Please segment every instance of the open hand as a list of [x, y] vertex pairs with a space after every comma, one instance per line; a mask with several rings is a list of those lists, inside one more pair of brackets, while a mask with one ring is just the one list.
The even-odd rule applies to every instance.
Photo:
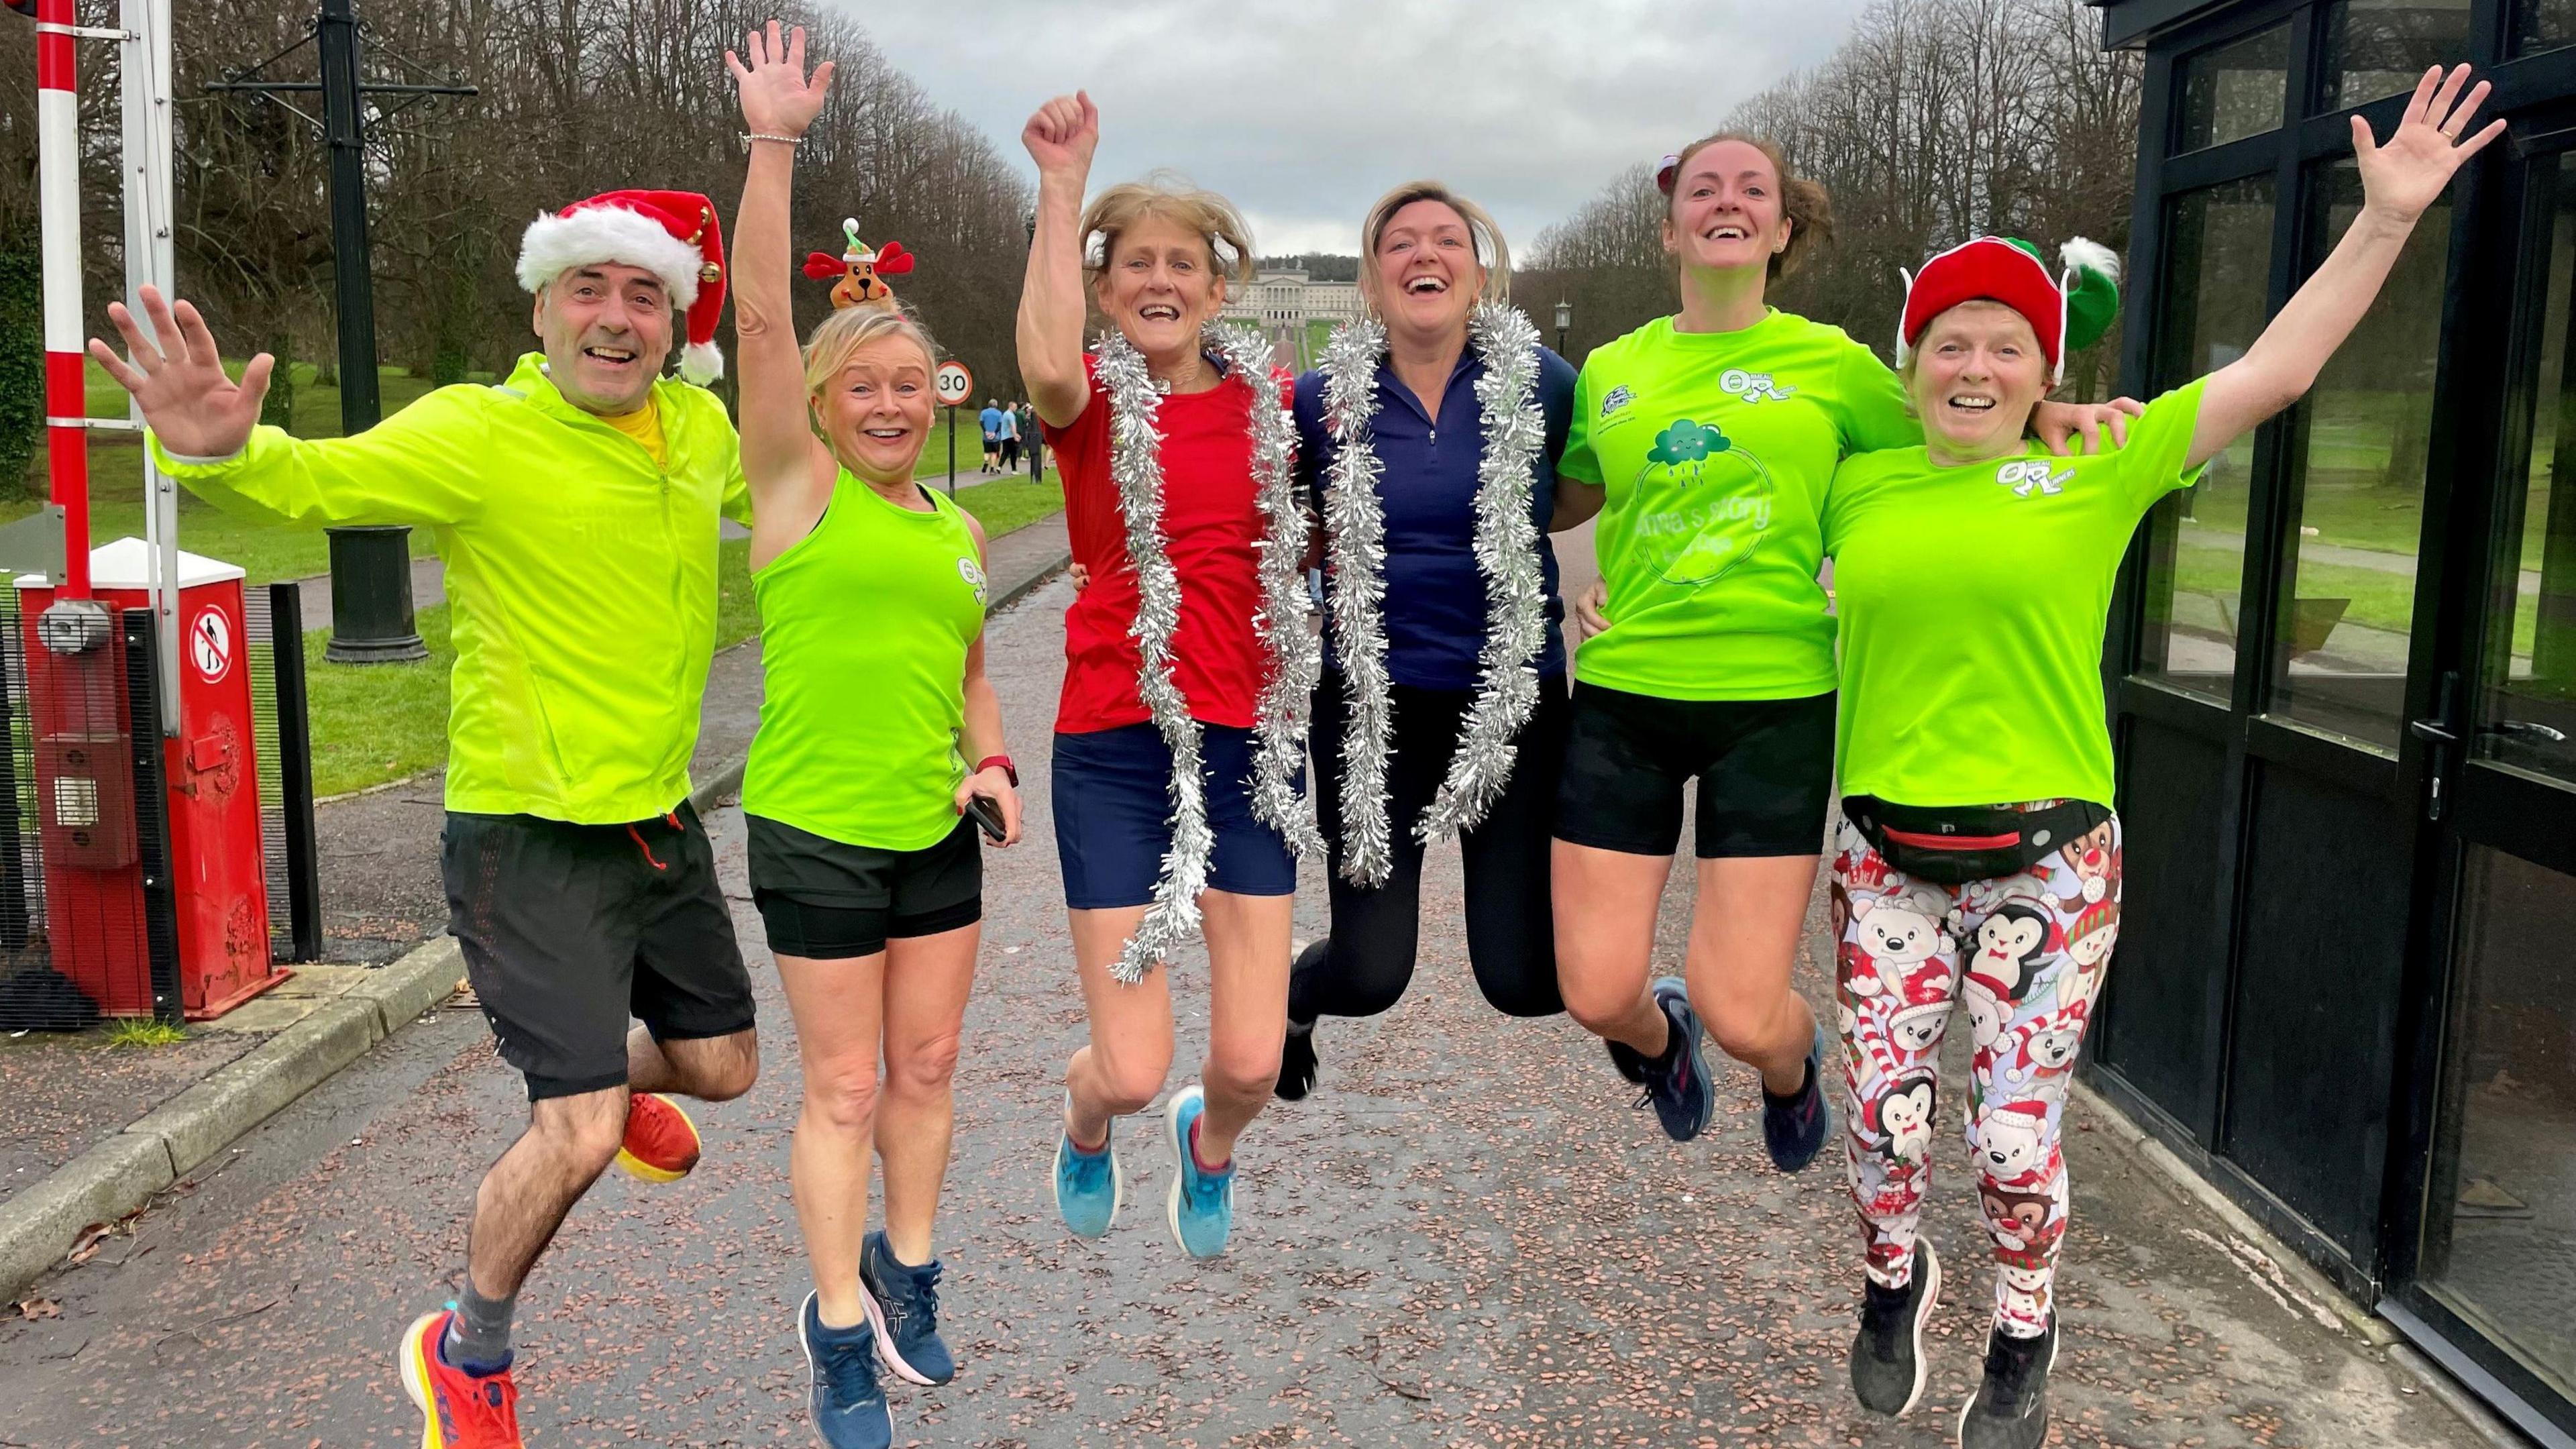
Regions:
[[743, 53], [749, 57], [748, 64], [732, 50], [725, 52], [726, 65], [737, 81], [739, 100], [748, 132], [800, 138], [823, 106], [836, 65], [828, 61], [817, 66], [809, 78], [804, 69], [806, 33], [801, 26], [789, 31], [782, 42], [780, 22], [773, 20], [747, 35]]
[[2500, 118], [2472, 134], [2465, 134], [2492, 87], [2483, 79], [2461, 96], [2472, 70], [2464, 63], [2445, 75], [2439, 65], [2429, 68], [2418, 84], [2397, 127], [2385, 144], [2376, 141], [2366, 121], [2356, 114], [2351, 120], [2356, 158], [2363, 184], [2365, 209], [2409, 226], [2443, 193], [2459, 166], [2502, 133], [2506, 123]]
[[101, 339], [89, 341], [89, 354], [137, 400], [147, 425], [170, 452], [193, 457], [226, 458], [243, 450], [257, 421], [275, 361], [268, 353], [257, 354], [245, 367], [238, 385], [224, 373], [215, 341], [194, 305], [179, 299], [174, 308], [148, 283], [138, 291], [155, 336], [181, 344], [169, 354], [152, 343], [122, 303], [110, 303], [107, 312], [133, 359], [130, 365]]
[[1023, 130], [1023, 143], [1042, 174], [1064, 174], [1087, 178], [1099, 136], [1099, 112], [1085, 91], [1077, 91], [1074, 95], [1051, 98], [1032, 115]]

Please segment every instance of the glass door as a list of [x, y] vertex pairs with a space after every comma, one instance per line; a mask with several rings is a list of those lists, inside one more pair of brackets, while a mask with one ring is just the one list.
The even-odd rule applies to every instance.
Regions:
[[2443, 714], [2411, 725], [2440, 752], [2426, 812], [2443, 828], [2456, 891], [2447, 942], [2449, 986], [2410, 1304], [2425, 1308], [2515, 1393], [2566, 1429], [2576, 1429], [2576, 1165], [2576, 366], [2576, 156], [2558, 152], [2524, 162], [2503, 440], [2489, 526], [2475, 535], [2487, 582], [2478, 603], [2462, 611], [2459, 670], [2445, 681]]

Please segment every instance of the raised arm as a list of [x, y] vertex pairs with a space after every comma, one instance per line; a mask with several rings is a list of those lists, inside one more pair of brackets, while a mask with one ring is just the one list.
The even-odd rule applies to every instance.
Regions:
[[790, 196], [796, 145], [825, 101], [834, 68], [828, 61], [805, 75], [805, 31], [799, 26], [782, 40], [778, 21], [748, 35], [742, 54], [727, 51], [725, 61], [735, 79], [746, 130], [753, 136], [742, 198], [735, 220], [732, 257], [742, 470], [751, 495], [756, 532], [766, 524], [788, 541], [808, 533], [829, 499], [832, 470], [817, 463], [826, 451], [807, 423], [806, 390], [791, 297]]
[[2445, 76], [2439, 66], [2427, 69], [2388, 143], [2379, 145], [2361, 116], [2350, 121], [2364, 193], [2362, 208], [2331, 253], [2267, 326], [2243, 357], [2208, 376], [2188, 457], [2188, 467], [2198, 467], [2239, 437], [2301, 398], [2374, 301], [2423, 211], [2446, 190], [2457, 168], [2504, 130], [2502, 119], [2462, 139], [2491, 87], [2482, 80], [2462, 98], [2471, 68], [2463, 64]]
[[1036, 217], [1017, 325], [1018, 366], [1041, 420], [1058, 428], [1072, 423], [1087, 406], [1089, 389], [1083, 365], [1083, 332], [1087, 309], [1083, 291], [1080, 213], [1098, 133], [1098, 111], [1085, 92], [1048, 101], [1024, 126], [1023, 143], [1040, 170]]
[[107, 313], [127, 345], [130, 362], [95, 338], [89, 353], [135, 397], [145, 414], [148, 444], [162, 468], [200, 496], [229, 512], [274, 523], [443, 525], [462, 522], [479, 507], [479, 476], [473, 461], [487, 455], [479, 411], [459, 397], [480, 389], [441, 388], [357, 437], [305, 441], [256, 422], [274, 363], [267, 353], [252, 358], [237, 385], [223, 373], [217, 344], [196, 309], [183, 299], [172, 305], [148, 284], [139, 293], [156, 337], [176, 345], [166, 352], [153, 344], [121, 304], [111, 304]]

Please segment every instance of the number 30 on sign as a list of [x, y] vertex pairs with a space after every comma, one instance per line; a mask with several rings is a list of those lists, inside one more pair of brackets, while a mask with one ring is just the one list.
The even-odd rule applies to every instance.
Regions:
[[934, 386], [937, 399], [942, 406], [955, 407], [967, 402], [973, 393], [973, 379], [970, 371], [962, 364], [953, 360], [939, 365], [934, 377]]

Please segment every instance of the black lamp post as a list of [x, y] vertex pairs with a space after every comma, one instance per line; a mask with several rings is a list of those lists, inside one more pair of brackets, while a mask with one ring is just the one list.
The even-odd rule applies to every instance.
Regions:
[[[320, 93], [319, 124], [329, 151], [327, 196], [331, 222], [343, 436], [356, 436], [381, 420], [367, 223], [365, 131], [369, 96], [403, 96], [380, 119], [431, 96], [474, 96], [474, 87], [446, 82], [370, 82], [363, 77], [360, 25], [351, 0], [321, 0], [315, 30], [320, 80], [283, 82], [258, 75], [283, 54], [208, 86], [209, 90], [263, 95], [314, 121], [284, 96]], [[406, 526], [352, 526], [328, 528], [333, 627], [325, 658], [342, 664], [423, 660], [428, 652], [417, 634]]]
[[1561, 300], [1554, 306], [1554, 319], [1557, 336], [1557, 350], [1561, 356], [1565, 351], [1572, 318], [1572, 309], [1569, 302]]

